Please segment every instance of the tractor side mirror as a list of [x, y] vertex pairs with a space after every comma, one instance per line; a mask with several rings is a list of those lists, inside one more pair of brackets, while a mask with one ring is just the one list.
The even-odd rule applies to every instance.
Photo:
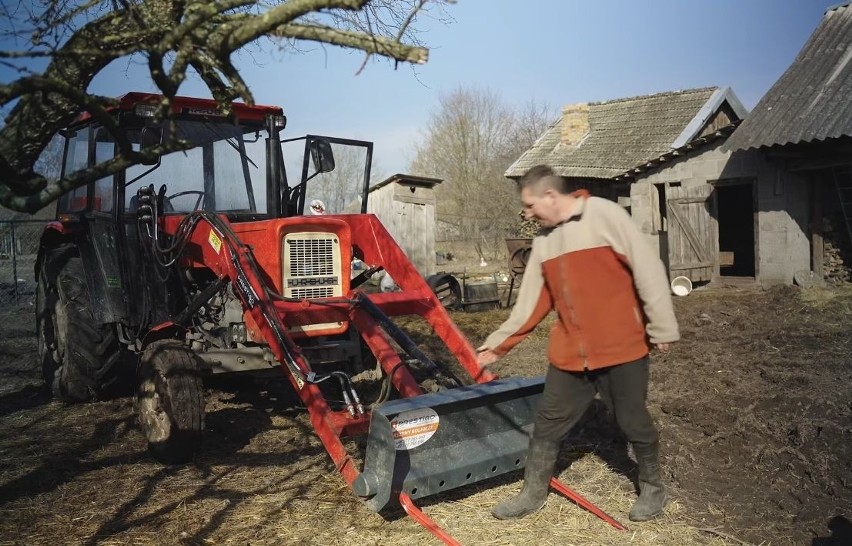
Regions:
[[[140, 139], [140, 147], [143, 149], [158, 145], [162, 143], [163, 135], [163, 131], [162, 127], [146, 127], [148, 126], [142, 128]], [[160, 161], [160, 157], [158, 154], [156, 157], [147, 159], [141, 163], [145, 165], [157, 165]]]
[[333, 153], [330, 142], [325, 139], [313, 139], [310, 143], [310, 152], [313, 165], [317, 173], [326, 173], [335, 170], [335, 162]]

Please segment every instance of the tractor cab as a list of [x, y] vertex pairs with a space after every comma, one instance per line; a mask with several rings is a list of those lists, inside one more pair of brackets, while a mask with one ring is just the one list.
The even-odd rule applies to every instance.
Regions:
[[[58, 214], [63, 215], [90, 213], [113, 215], [118, 219], [137, 213], [139, 188], [153, 187], [158, 194], [162, 213], [185, 213], [202, 210], [224, 214], [233, 222], [296, 216], [308, 213], [311, 200], [322, 200], [329, 212], [366, 211], [365, 195], [369, 180], [373, 144], [368, 142], [310, 135], [298, 138], [280, 139], [286, 120], [280, 107], [232, 104], [232, 117], [224, 115], [213, 100], [175, 97], [172, 102], [174, 122], [158, 121], [155, 116], [162, 96], [131, 92], [121, 98], [111, 112], [115, 126], [107, 128], [101, 120], [84, 113], [67, 131], [62, 176], [114, 159], [122, 149], [120, 140], [126, 139], [133, 151], [160, 143], [171, 135], [181, 141], [183, 150], [160, 156], [148, 164], [136, 164], [67, 193], [58, 200]], [[298, 175], [288, 177], [288, 169]]]
[[[169, 319], [186, 303], [185, 278], [177, 279], [176, 271], [155, 265], [170, 262], [158, 249], [167, 248], [183, 218], [194, 212], [214, 214], [224, 219], [252, 245], [264, 248], [270, 238], [256, 228], [261, 225], [282, 235], [281, 222], [267, 222], [288, 219], [286, 232], [301, 231], [303, 215], [365, 213], [372, 155], [372, 142], [313, 135], [282, 139], [286, 119], [280, 107], [233, 103], [227, 116], [213, 100], [176, 96], [171, 102], [173, 120], [158, 120], [157, 113], [162, 96], [131, 92], [118, 99], [108, 122], [85, 112], [64, 131], [65, 143], [62, 176], [120, 158], [123, 145], [137, 152], [177, 139], [182, 150], [146, 158], [144, 162], [114, 169], [113, 173], [64, 194], [57, 202], [57, 221], [46, 230], [44, 241], [74, 238], [74, 246], [86, 263], [98, 265], [86, 268], [87, 282], [102, 305], [94, 306], [95, 319], [127, 329], [127, 337]], [[280, 251], [274, 248], [261, 254], [268, 275], [274, 275], [276, 290], [284, 295], [289, 277], [282, 276], [280, 260], [273, 258]], [[299, 263], [315, 258], [312, 254], [299, 254]], [[339, 277], [333, 292], [340, 295], [342, 282]], [[202, 266], [189, 269], [198, 275]], [[145, 294], [135, 298], [127, 294]]]

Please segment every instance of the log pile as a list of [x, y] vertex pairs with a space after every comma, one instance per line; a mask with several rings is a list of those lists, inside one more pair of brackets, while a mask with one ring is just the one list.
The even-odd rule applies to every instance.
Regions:
[[852, 282], [852, 247], [842, 213], [838, 213], [830, 217], [823, 217], [823, 234], [824, 242], [823, 261], [824, 279], [829, 286]]
[[520, 222], [516, 225], [512, 235], [516, 237], [531, 238], [535, 237], [538, 233], [541, 227], [535, 219], [530, 219], [528, 220], [524, 218], [524, 211], [519, 211]]

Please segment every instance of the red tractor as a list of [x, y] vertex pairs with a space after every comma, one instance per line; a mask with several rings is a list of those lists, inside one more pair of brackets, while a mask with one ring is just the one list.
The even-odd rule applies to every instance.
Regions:
[[[280, 107], [233, 104], [230, 117], [222, 114], [214, 101], [179, 97], [171, 101], [175, 122], [162, 122], [154, 116], [163, 97], [133, 92], [118, 99], [107, 131], [103, 120], [84, 114], [65, 130], [64, 176], [119, 155], [115, 127], [137, 149], [160, 141], [168, 130], [186, 142], [189, 148], [122, 171], [65, 194], [58, 202], [57, 219], [45, 228], [36, 267], [38, 347], [45, 381], [58, 399], [81, 403], [99, 397], [116, 377], [135, 371], [139, 424], [154, 457], [168, 464], [190, 461], [198, 451], [204, 426], [204, 376], [221, 373], [277, 373], [285, 376], [310, 415], [315, 430], [344, 479], [369, 508], [379, 511], [396, 502], [448, 543], [452, 543], [410, 501], [524, 467], [530, 427], [543, 379], [499, 379], [477, 368], [475, 352], [428, 285], [376, 217], [366, 213], [372, 149], [370, 142], [318, 136], [282, 139], [285, 118]], [[425, 319], [456, 360], [455, 371], [432, 361], [390, 317], [417, 314]], [[400, 290], [381, 293], [368, 280], [384, 269]], [[354, 213], [332, 210], [306, 206], [312, 199], [354, 204]], [[363, 452], [348, 452], [341, 438], [367, 435]], [[357, 178], [342, 176], [334, 157], [357, 163]], [[367, 401], [359, 385], [368, 379], [380, 383], [379, 394]], [[291, 149], [298, 148], [296, 163], [288, 165]], [[296, 180], [287, 177], [287, 167], [301, 173]]]

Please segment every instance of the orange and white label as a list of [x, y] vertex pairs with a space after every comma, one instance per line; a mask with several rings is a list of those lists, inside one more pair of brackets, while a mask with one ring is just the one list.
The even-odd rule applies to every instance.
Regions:
[[440, 420], [438, 415], [432, 408], [424, 408], [401, 413], [392, 419], [390, 423], [393, 433], [395, 450], [408, 450], [420, 446], [431, 438], [438, 429]]

